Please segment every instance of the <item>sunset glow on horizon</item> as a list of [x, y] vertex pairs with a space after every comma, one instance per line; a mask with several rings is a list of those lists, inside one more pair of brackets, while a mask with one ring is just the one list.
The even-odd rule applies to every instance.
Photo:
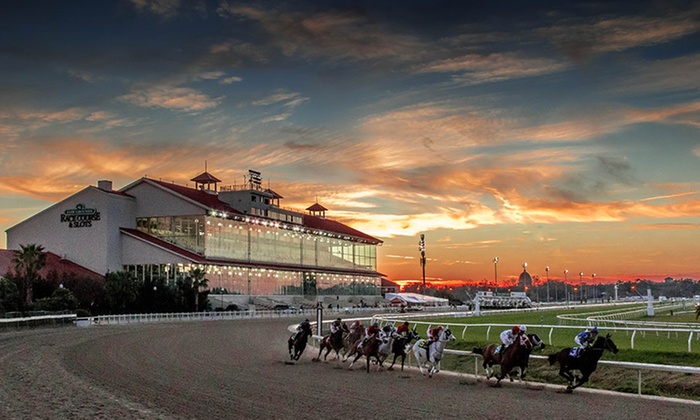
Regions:
[[185, 185], [205, 168], [225, 185], [241, 184], [249, 168], [262, 172], [265, 184], [283, 196], [281, 206], [301, 211], [317, 201], [329, 210], [327, 216], [384, 241], [378, 252], [378, 271], [400, 284], [422, 280], [418, 239], [426, 235], [426, 280], [438, 286], [493, 282], [497, 271], [499, 284], [518, 278], [526, 261], [530, 275], [558, 281], [590, 282], [700, 278], [700, 3], [687, 1], [639, 5], [635, 1], [577, 3], [496, 1], [491, 4], [412, 2], [397, 7], [385, 2], [280, 2], [260, 1], [119, 0], [111, 2], [32, 2], [13, 5], [0, 14], [0, 98], [0, 231], [10, 227], [99, 180], [108, 179], [118, 189], [144, 176]]

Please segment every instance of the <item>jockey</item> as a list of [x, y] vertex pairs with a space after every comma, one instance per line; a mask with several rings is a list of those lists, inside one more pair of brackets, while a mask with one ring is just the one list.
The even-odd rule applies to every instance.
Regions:
[[586, 349], [590, 347], [595, 341], [598, 335], [598, 331], [597, 327], [593, 327], [589, 332], [588, 328], [575, 336], [574, 340], [580, 349]]
[[308, 318], [307, 318], [299, 324], [296, 329], [297, 332], [293, 335], [292, 339], [295, 340], [300, 332], [311, 328], [310, 322]]
[[359, 320], [356, 320], [350, 327], [351, 332], [355, 332], [363, 328]]
[[426, 356], [427, 360], [430, 360], [430, 348], [433, 343], [437, 341], [438, 341], [441, 331], [442, 333], [443, 327], [441, 326], [437, 326], [437, 327], [429, 329], [428, 332], [428, 341], [426, 349]]
[[383, 327], [381, 332], [380, 333], [380, 337], [389, 339], [388, 338], [392, 337], [393, 329], [391, 325], [388, 324]]
[[362, 347], [362, 345], [366, 343], [371, 337], [376, 336], [380, 333], [379, 325], [378, 322], [374, 322], [374, 323], [368, 326], [365, 330], [365, 337], [358, 347]]
[[500, 338], [503, 344], [499, 352], [497, 353], [501, 354], [504, 353], [505, 349], [514, 343], [516, 339], [522, 331], [520, 327], [516, 325], [509, 329], [505, 330], [500, 334]]
[[330, 333], [333, 334], [337, 333], [341, 328], [341, 318], [338, 318], [330, 324]]
[[437, 341], [439, 337], [440, 333], [443, 329], [443, 327], [441, 326], [437, 326], [439, 327], [429, 329], [428, 332], [428, 339], [429, 343], [431, 343]]
[[404, 323], [397, 328], [396, 333], [397, 335], [406, 337], [409, 333], [409, 323], [410, 322], [406, 321]]

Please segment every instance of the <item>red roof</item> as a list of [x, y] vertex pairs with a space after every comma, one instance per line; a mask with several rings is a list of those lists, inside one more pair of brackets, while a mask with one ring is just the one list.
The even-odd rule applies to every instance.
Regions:
[[219, 200], [217, 195], [188, 187], [147, 178], [143, 178], [144, 181], [149, 182], [153, 182], [191, 200], [192, 200], [208, 208], [234, 214], [244, 214], [231, 207], [226, 203]]
[[311, 206], [305, 209], [308, 211], [327, 211], [328, 209], [318, 203], [316, 203]]
[[[153, 183], [168, 189], [175, 193], [198, 203], [207, 208], [224, 212], [231, 214], [243, 215], [244, 214], [231, 207], [226, 203], [219, 200], [218, 195], [195, 189], [188, 187], [147, 178], [142, 178], [143, 182]], [[374, 244], [379, 244], [384, 242], [373, 237], [334, 220], [319, 217], [311, 215], [304, 215], [304, 226], [313, 229], [323, 230], [339, 234], [351, 236], [362, 239]], [[317, 203], [309, 208], [310, 209], [316, 206], [321, 209], [326, 210], [324, 207]]]
[[304, 215], [304, 225], [310, 228], [323, 230], [364, 239], [371, 243], [378, 244], [384, 242], [382, 241], [334, 220], [319, 217], [310, 215]]
[[270, 193], [274, 199], [280, 199], [285, 198], [279, 194], [271, 189], [270, 190], [269, 188], [265, 190], [265, 192]]
[[205, 172], [190, 180], [199, 183], [204, 183], [204, 184], [221, 182], [221, 180], [220, 180], [209, 173]]
[[[63, 258], [58, 255], [51, 252], [46, 252], [46, 258], [44, 267], [39, 272], [40, 276], [46, 278], [51, 271], [55, 271], [60, 275], [65, 273], [80, 277], [89, 278], [95, 280], [103, 280], [104, 276], [73, 262]], [[0, 250], [0, 275], [4, 275], [15, 272], [15, 265], [12, 261], [15, 256], [14, 250]]]

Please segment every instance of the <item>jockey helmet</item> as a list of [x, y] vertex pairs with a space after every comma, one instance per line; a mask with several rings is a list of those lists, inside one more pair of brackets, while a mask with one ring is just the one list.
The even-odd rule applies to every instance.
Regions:
[[520, 328], [517, 326], [513, 326], [511, 331], [512, 331], [513, 334], [519, 334], [520, 332]]
[[303, 321], [306, 322], [310, 322], [308, 318], [307, 318]]
[[387, 325], [383, 327], [383, 329], [386, 333], [387, 332], [391, 331], [391, 327], [388, 325]]
[[341, 318], [337, 318], [336, 321], [341, 322]]
[[372, 325], [372, 326], [377, 327], [379, 326], [378, 322], [374, 322]]
[[522, 325], [519, 327], [522, 332], [525, 333], [527, 331], [527, 327], [524, 325]]
[[593, 327], [591, 330], [591, 333], [594, 334], [598, 334], [598, 330], [597, 327]]
[[360, 325], [360, 321], [358, 320], [356, 320], [355, 323], [356, 326], [359, 326]]
[[403, 325], [408, 326], [409, 324], [408, 320], [407, 322], [406, 320]]

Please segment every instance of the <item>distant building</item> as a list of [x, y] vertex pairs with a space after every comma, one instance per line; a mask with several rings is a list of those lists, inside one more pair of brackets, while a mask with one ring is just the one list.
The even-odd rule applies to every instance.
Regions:
[[249, 171], [245, 184], [218, 188], [220, 180], [206, 171], [193, 179], [194, 188], [144, 177], [118, 190], [112, 190], [112, 181], [98, 181], [97, 187], [89, 186], [6, 230], [8, 250], [19, 249], [21, 244], [40, 244], [46, 250], [96, 273], [104, 274], [110, 271], [128, 270], [142, 280], [159, 276], [172, 281], [197, 267], [206, 269], [209, 286], [229, 295], [251, 296], [302, 296], [311, 300], [320, 295], [380, 295], [382, 274], [377, 271], [377, 248], [382, 241], [339, 222], [326, 218], [327, 209], [317, 203], [310, 207], [307, 214], [280, 207], [282, 196], [268, 188], [263, 188], [259, 171]]
[[533, 283], [532, 277], [530, 275], [526, 270], [526, 268], [525, 267], [523, 271], [520, 275], [518, 281], [518, 287], [522, 289], [522, 290], [526, 290], [532, 287]]

